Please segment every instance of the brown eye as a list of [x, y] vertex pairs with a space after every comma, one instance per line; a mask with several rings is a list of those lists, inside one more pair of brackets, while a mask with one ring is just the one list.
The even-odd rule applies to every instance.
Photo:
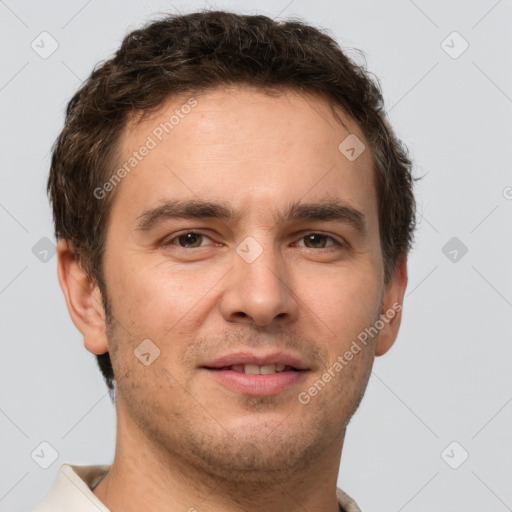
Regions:
[[180, 246], [185, 247], [196, 247], [200, 246], [202, 238], [202, 235], [194, 233], [188, 233], [177, 237]]
[[328, 239], [333, 240], [332, 237], [325, 235], [317, 233], [313, 233], [305, 236], [303, 238], [306, 247], [313, 248], [326, 248]]
[[176, 241], [178, 246], [185, 248], [193, 248], [200, 247], [203, 240], [204, 235], [197, 233], [192, 232], [188, 232], [181, 235], [171, 240], [170, 240], [168, 244], [172, 244]]

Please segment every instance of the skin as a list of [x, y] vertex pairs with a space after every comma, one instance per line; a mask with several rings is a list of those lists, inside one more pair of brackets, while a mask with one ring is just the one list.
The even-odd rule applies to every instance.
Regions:
[[[306, 406], [297, 399], [299, 392], [308, 390], [364, 330], [403, 299], [407, 283], [406, 258], [401, 259], [388, 286], [384, 285], [372, 156], [368, 148], [352, 163], [337, 148], [351, 132], [367, 145], [357, 124], [338, 110], [342, 125], [325, 99], [289, 91], [273, 96], [243, 86], [196, 94], [197, 105], [117, 186], [108, 225], [104, 261], [104, 274], [113, 319], [107, 323], [98, 288], [73, 256], [72, 246], [64, 240], [58, 242], [59, 278], [71, 317], [83, 335], [85, 347], [94, 354], [110, 352], [117, 383], [117, 445], [112, 469], [93, 492], [112, 512], [149, 511], [337, 511], [336, 485], [346, 427], [364, 394], [375, 356], [387, 353], [397, 336], [401, 318], [400, 310]], [[200, 367], [215, 357], [240, 349], [265, 352], [272, 348], [290, 352], [301, 358], [309, 368], [298, 384], [276, 395], [254, 397], [233, 391], [215, 381]], [[190, 199], [222, 202], [240, 214], [237, 220], [168, 218], [147, 231], [136, 229], [141, 213], [172, 199]], [[318, 220], [276, 222], [274, 215], [284, 212], [291, 202], [311, 203], [337, 199], [364, 214], [365, 235], [346, 222]], [[149, 133], [189, 99], [172, 97], [158, 111], [140, 123], [131, 122], [122, 134], [119, 149], [119, 165], [145, 142]], [[160, 356], [147, 367], [134, 356], [134, 349], [146, 338], [159, 348]], [[235, 250], [249, 235], [259, 243], [263, 253], [249, 264]], [[188, 232], [201, 233], [190, 246], [177, 236]], [[311, 244], [305, 235], [318, 233]]]

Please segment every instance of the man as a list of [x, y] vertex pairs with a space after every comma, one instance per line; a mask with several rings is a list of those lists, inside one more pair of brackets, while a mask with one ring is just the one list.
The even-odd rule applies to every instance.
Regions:
[[346, 427], [364, 394], [375, 356], [385, 354], [397, 337], [407, 279], [406, 263], [414, 226], [411, 161], [384, 118], [381, 92], [365, 70], [348, 59], [330, 37], [300, 22], [278, 23], [264, 16], [242, 16], [224, 12], [205, 12], [164, 18], [128, 35], [114, 57], [97, 67], [68, 105], [65, 126], [54, 147], [48, 188], [53, 205], [58, 246], [58, 275], [72, 320], [83, 335], [86, 348], [95, 355], [116, 403], [117, 441], [113, 466], [64, 466], [39, 511], [266, 511], [354, 512], [361, 509], [336, 485]]

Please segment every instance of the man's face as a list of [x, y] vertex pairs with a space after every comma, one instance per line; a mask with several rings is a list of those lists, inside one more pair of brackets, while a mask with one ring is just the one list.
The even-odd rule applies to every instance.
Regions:
[[[358, 126], [343, 116], [345, 127], [335, 119], [327, 101], [291, 93], [274, 97], [244, 87], [196, 95], [194, 107], [182, 109], [188, 99], [171, 98], [164, 107], [138, 125], [130, 124], [122, 135], [118, 165], [123, 165], [140, 147], [156, 144], [117, 186], [108, 225], [103, 271], [114, 320], [110, 326], [109, 348], [116, 377], [119, 421], [128, 429], [160, 445], [162, 457], [174, 456], [217, 472], [264, 471], [298, 467], [327, 451], [337, 452], [346, 426], [364, 392], [373, 361], [377, 336], [305, 404], [297, 397], [316, 383], [365, 328], [374, 324], [382, 311], [383, 267], [378, 228], [377, 200], [369, 148], [352, 162], [337, 147], [351, 133], [367, 144]], [[181, 112], [169, 133], [157, 128], [177, 111]], [[144, 355], [138, 359], [133, 351], [145, 340]]]

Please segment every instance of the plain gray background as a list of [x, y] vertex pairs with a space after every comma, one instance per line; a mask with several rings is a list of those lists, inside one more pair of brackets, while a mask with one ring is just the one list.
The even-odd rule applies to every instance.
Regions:
[[[24, 512], [42, 499], [62, 463], [87, 464], [110, 463], [114, 454], [115, 414], [94, 358], [83, 347], [81, 336], [70, 321], [57, 280], [50, 210], [45, 192], [50, 146], [62, 128], [65, 104], [96, 63], [112, 55], [125, 34], [161, 13], [215, 8], [280, 17], [298, 16], [329, 31], [343, 47], [364, 50], [369, 69], [380, 78], [391, 122], [416, 161], [416, 175], [426, 175], [416, 188], [419, 208], [419, 224], [415, 247], [409, 259], [409, 287], [405, 298], [403, 324], [396, 344], [388, 354], [377, 359], [366, 395], [347, 432], [338, 485], [357, 500], [364, 512], [411, 511], [504, 511], [512, 508], [512, 375], [511, 369], [512, 257], [512, 176], [510, 159], [512, 143], [512, 1], [327, 1], [275, 0], [258, 2], [222, 1], [193, 2], [72, 0], [47, 2], [0, 0], [1, 71], [0, 84], [2, 163], [1, 167], [0, 218], [2, 234], [0, 301], [2, 341], [0, 363], [0, 511]], [[50, 444], [59, 456], [47, 470], [32, 452], [40, 453], [42, 441]], [[39, 53], [52, 50], [52, 44], [59, 47], [45, 59]], [[52, 450], [43, 444], [43, 450], [49, 458]]]

